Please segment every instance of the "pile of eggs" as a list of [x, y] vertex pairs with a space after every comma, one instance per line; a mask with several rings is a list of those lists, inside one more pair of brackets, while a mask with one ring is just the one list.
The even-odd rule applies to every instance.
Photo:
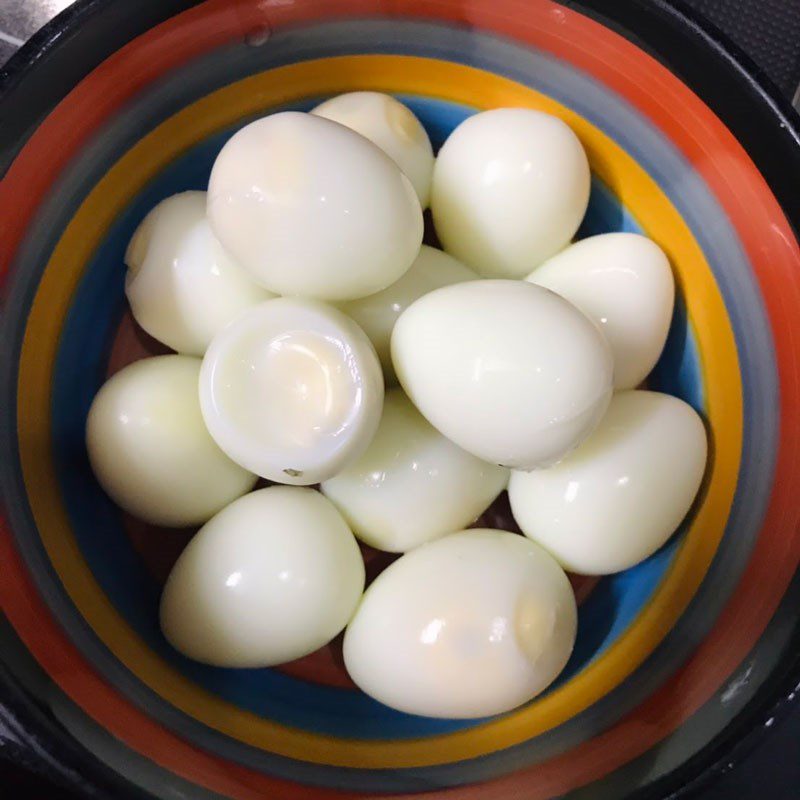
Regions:
[[[166, 198], [143, 219], [126, 250], [126, 294], [138, 325], [177, 354], [141, 359], [112, 376], [96, 395], [87, 420], [87, 447], [95, 475], [110, 497], [131, 515], [160, 526], [203, 525], [180, 556], [165, 585], [160, 610], [163, 634], [176, 649], [196, 660], [224, 667], [265, 667], [297, 659], [327, 644], [344, 629], [344, 661], [351, 678], [367, 694], [400, 711], [439, 717], [481, 717], [513, 709], [546, 689], [567, 663], [577, 634], [576, 601], [565, 570], [594, 576], [624, 570], [653, 554], [681, 523], [700, 488], [707, 452], [704, 424], [690, 407], [675, 397], [639, 389], [664, 347], [673, 309], [674, 283], [667, 257], [655, 243], [634, 233], [604, 234], [572, 243], [590, 200], [590, 168], [582, 146], [567, 124], [545, 113], [519, 108], [479, 112], [457, 127], [435, 157], [424, 127], [408, 108], [385, 94], [359, 92], [332, 98], [309, 113], [281, 112], [253, 122], [232, 136], [217, 156], [207, 189]], [[506, 490], [521, 532], [468, 528]], [[365, 569], [358, 541], [400, 556], [365, 589]], [[442, 250], [422, 244], [427, 206]]]

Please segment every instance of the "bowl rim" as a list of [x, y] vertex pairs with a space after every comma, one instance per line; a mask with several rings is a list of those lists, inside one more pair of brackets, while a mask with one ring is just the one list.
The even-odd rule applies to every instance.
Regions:
[[[793, 176], [800, 170], [800, 120], [787, 97], [780, 92], [754, 62], [719, 30], [679, 0], [627, 0], [615, 4], [603, 0], [561, 0], [563, 4], [619, 32], [679, 75], [692, 75], [691, 87], [734, 133], [763, 174], [796, 234], [800, 233], [800, 197], [796, 193]], [[78, 0], [37, 32], [0, 70], [0, 119], [14, 121], [0, 129], [0, 176], [4, 173], [31, 132], [69, 90], [115, 50], [139, 34], [203, 0], [162, 0], [137, 8], [111, 0]], [[698, 792], [749, 754], [776, 726], [768, 720], [781, 721], [800, 705], [800, 620], [788, 649], [790, 656], [778, 664], [747, 705], [710, 741], [686, 762], [647, 786], [633, 792], [629, 797], [687, 797]], [[47, 753], [58, 768], [54, 774], [75, 776], [78, 769], [97, 782], [97, 787], [119, 784], [114, 791], [140, 793], [128, 780], [101, 763], [48, 714], [0, 656], [0, 693], [7, 708], [0, 707], [0, 720], [10, 715], [28, 739]], [[31, 77], [55, 68], [56, 75], [31, 86]], [[74, 47], [84, 35], [92, 38], [92, 48]], [[746, 97], [747, 103], [734, 103], [736, 95]], [[799, 169], [787, 169], [787, 156]], [[794, 576], [793, 587], [800, 586], [800, 576]], [[380, 11], [384, 0], [376, 0], [376, 11]], [[117, 24], [121, 15], [127, 26]], [[56, 743], [63, 752], [54, 753]]]

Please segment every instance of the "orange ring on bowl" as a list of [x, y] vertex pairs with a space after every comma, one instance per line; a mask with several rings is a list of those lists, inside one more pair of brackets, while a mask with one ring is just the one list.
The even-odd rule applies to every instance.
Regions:
[[[687, 114], [700, 112], [700, 117], [714, 128], [716, 136], [742, 161], [736, 174], [741, 196], [725, 193], [725, 179], [713, 173], [713, 165], [699, 167], [712, 172], [709, 182], [720, 190], [721, 199], [741, 225], [748, 250], [762, 280], [768, 305], [772, 311], [779, 358], [785, 368], [790, 369], [797, 351], [789, 333], [795, 327], [789, 315], [798, 298], [798, 282], [789, 280], [786, 285], [778, 285], [778, 280], [796, 270], [798, 259], [796, 243], [779, 210], [763, 182], [745, 175], [745, 167], [752, 166], [731, 136], [689, 92], [662, 68], [631, 45], [572, 11], [558, 9], [569, 23], [571, 33], [584, 30], [592, 37], [586, 50], [582, 52], [579, 35], [570, 41], [555, 24], [544, 25], [537, 8], [532, 10], [531, 20], [516, 18], [513, 35], [537, 41], [537, 25], [543, 25], [539, 36], [556, 50], [562, 49], [564, 57], [587, 62], [600, 74], [603, 68], [609, 72], [608, 83], [619, 83], [629, 96], [645, 104], [663, 102], [654, 116], [664, 119], [670, 114], [670, 106]], [[723, 676], [736, 663], [747, 643], [769, 615], [797, 562], [799, 541], [796, 536], [785, 536], [782, 551], [769, 550], [774, 537], [766, 537], [767, 530], [754, 555], [754, 562], [742, 584], [745, 597], [751, 597], [755, 586], [752, 579], [769, 575], [760, 592], [763, 604], [751, 607], [752, 614], [736, 614], [749, 607], [740, 596], [735, 598], [723, 620], [728, 626], [711, 636], [715, 641], [728, 640], [739, 645], [724, 651], [725, 657], [714, 671], [714, 676]], [[798, 417], [794, 415], [785, 421], [778, 467], [781, 474], [797, 476], [791, 469], [798, 439]], [[767, 524], [785, 523], [790, 513], [793, 484], [788, 481], [776, 489], [775, 498]], [[704, 692], [711, 691], [714, 677], [700, 681], [695, 658], [682, 673], [684, 679], [693, 681], [696, 688], [683, 711], [696, 707]], [[773, 225], [777, 236], [782, 237], [786, 246], [775, 252], [772, 266], [759, 248], [759, 237], [767, 220]], [[487, 26], [509, 31], [510, 11], [516, 4], [505, 3], [502, 11], [509, 10], [508, 18], [488, 7], [477, 16], [486, 16]], [[787, 378], [781, 388], [784, 407], [796, 408], [797, 377], [786, 371]], [[576, 780], [583, 780], [588, 772], [609, 769], [609, 762], [604, 754], [604, 761], [587, 759], [587, 767]], [[633, 748], [642, 748], [664, 732], [645, 730]], [[700, 145], [690, 138], [686, 148], [695, 155], [701, 154]], [[760, 203], [748, 206], [744, 200], [753, 193], [759, 196]], [[638, 59], [645, 63], [641, 70], [627, 69]], [[434, 4], [420, 4], [421, 12], [429, 13]], [[110, 718], [108, 723], [123, 734], [127, 733]], [[676, 678], [663, 691], [674, 691]], [[763, 571], [769, 563], [774, 571], [770, 574]], [[713, 652], [705, 644], [701, 652]], [[657, 709], [660, 704], [650, 704], [650, 709]], [[642, 716], [635, 711], [632, 721]], [[537, 774], [546, 773], [544, 764]], [[769, 555], [773, 557], [767, 562], [761, 560]], [[613, 739], [614, 730], [606, 738]], [[659, 97], [657, 89], [665, 90]], [[48, 654], [41, 652], [44, 661]]]

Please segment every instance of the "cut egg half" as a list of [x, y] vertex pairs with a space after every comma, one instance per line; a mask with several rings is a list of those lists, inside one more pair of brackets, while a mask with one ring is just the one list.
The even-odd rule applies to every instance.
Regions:
[[207, 351], [200, 376], [200, 403], [209, 431], [221, 448], [235, 461], [264, 478], [288, 484], [309, 485], [329, 478], [366, 449], [379, 424], [383, 398], [383, 381], [379, 361], [367, 336], [347, 315], [324, 303], [296, 298], [278, 298], [251, 309], [218, 334]]

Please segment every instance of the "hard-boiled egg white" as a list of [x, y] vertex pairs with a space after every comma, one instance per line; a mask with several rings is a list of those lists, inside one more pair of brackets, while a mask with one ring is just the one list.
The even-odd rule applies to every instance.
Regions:
[[379, 424], [383, 399], [383, 381], [379, 361], [367, 336], [351, 319], [333, 307], [317, 301], [277, 297], [244, 313], [216, 336], [204, 357], [200, 380], [200, 402], [205, 421], [216, 442], [233, 460], [264, 478], [288, 484], [309, 485], [327, 479], [364, 452]]
[[86, 442], [91, 465], [100, 484], [117, 504], [138, 518], [154, 524], [179, 527], [203, 523], [227, 504], [252, 488], [256, 478], [225, 455], [208, 433], [201, 414], [198, 396], [200, 360], [189, 356], [171, 355], [141, 360], [126, 367], [108, 380], [94, 398], [87, 419]]
[[667, 257], [658, 245], [646, 237], [632, 233], [610, 233], [591, 237], [571, 245], [547, 261], [528, 276], [527, 280], [553, 290], [571, 302], [599, 325], [610, 344], [614, 355], [614, 380], [616, 389], [631, 389], [639, 385], [654, 367], [664, 347], [672, 315], [674, 302], [674, 280]]
[[447, 718], [474, 718], [505, 712], [527, 702], [547, 687], [565, 666], [575, 642], [577, 615], [574, 596], [568, 579], [556, 562], [541, 548], [517, 534], [483, 529], [455, 533], [411, 551], [387, 568], [369, 588], [344, 638], [344, 660], [349, 674], [363, 691], [388, 706], [408, 713]]
[[532, 109], [510, 108], [486, 111], [468, 118], [455, 129], [439, 152], [434, 169], [431, 194], [431, 207], [435, 228], [444, 249], [484, 276], [491, 277], [524, 278], [536, 266], [563, 248], [575, 234], [586, 212], [590, 189], [590, 171], [585, 152], [572, 130], [558, 118]]
[[589, 434], [605, 412], [611, 396], [613, 363], [611, 352], [599, 329], [571, 304], [553, 292], [523, 281], [487, 280], [454, 285], [435, 290], [413, 303], [395, 324], [391, 345], [393, 362], [400, 383], [419, 410], [445, 436], [483, 461], [521, 469], [531, 469], [557, 461]]
[[706, 465], [707, 447], [705, 428], [695, 410], [678, 398], [649, 391], [629, 391], [616, 394], [602, 423], [582, 445], [559, 464], [547, 470], [512, 473], [508, 492], [514, 517], [525, 534], [545, 548], [568, 570], [583, 574], [607, 574], [627, 569], [651, 555], [666, 542], [686, 515], [698, 491]]
[[422, 207], [428, 207], [431, 177], [434, 164], [433, 150], [428, 135], [421, 123], [409, 108], [391, 96], [379, 92], [361, 91], [339, 95], [328, 100], [313, 109], [312, 114], [324, 117], [350, 128], [370, 140], [391, 157], [412, 183]]
[[200, 530], [176, 562], [163, 591], [160, 612], [162, 631], [175, 648], [195, 660], [223, 667], [264, 667], [300, 658], [326, 644], [342, 630], [352, 616], [363, 591], [365, 575], [363, 562], [355, 539], [339, 513], [322, 495], [311, 489], [275, 486], [247, 494], [224, 509]]
[[433, 290], [443, 286], [479, 279], [478, 275], [444, 252], [423, 244], [418, 256], [408, 271], [397, 281], [382, 291], [357, 300], [339, 304], [339, 308], [356, 321], [369, 337], [375, 348], [381, 363], [387, 383], [397, 383], [391, 359], [390, 343], [392, 330], [401, 313], [414, 301]]
[[381, 422], [375, 437], [364, 454], [337, 475], [322, 483], [321, 490], [340, 510], [358, 538], [375, 548], [393, 552], [404, 552], [426, 542], [466, 527], [478, 517], [507, 485], [508, 470], [485, 462], [466, 452], [440, 434], [421, 416], [401, 390], [397, 389], [386, 394]]
[[211, 226], [221, 243], [261, 285], [278, 294], [306, 296], [326, 300], [347, 300], [377, 292], [400, 278], [417, 256], [423, 235], [422, 211], [412, 185], [390, 157], [371, 142], [350, 129], [317, 115], [283, 111], [244, 126], [226, 143], [213, 165], [208, 188], [208, 214]]
[[149, 212], [133, 235], [126, 253], [126, 293], [134, 318], [152, 336], [180, 353], [202, 356], [214, 335], [243, 311], [274, 296], [255, 282], [222, 247], [212, 232], [206, 218], [206, 192], [188, 191], [165, 199]]

